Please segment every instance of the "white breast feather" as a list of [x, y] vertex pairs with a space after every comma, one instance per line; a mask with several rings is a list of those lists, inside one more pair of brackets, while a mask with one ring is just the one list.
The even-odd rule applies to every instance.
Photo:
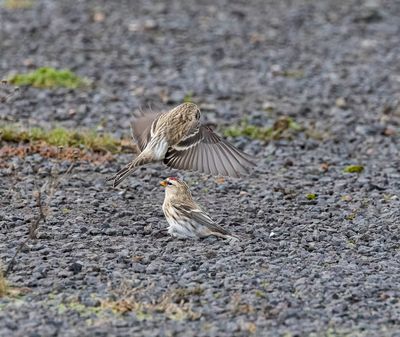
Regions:
[[167, 142], [164, 138], [160, 138], [156, 137], [158, 138], [153, 138], [148, 144], [143, 152], [146, 150], [148, 150], [152, 152], [156, 160], [163, 160], [168, 150], [169, 146]]

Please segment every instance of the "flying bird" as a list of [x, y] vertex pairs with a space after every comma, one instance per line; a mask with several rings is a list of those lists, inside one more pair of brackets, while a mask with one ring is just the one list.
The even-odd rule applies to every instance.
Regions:
[[193, 199], [189, 188], [184, 181], [174, 177], [170, 177], [160, 183], [165, 189], [165, 198], [162, 208], [167, 221], [169, 224], [168, 233], [173, 236], [182, 239], [197, 239], [206, 237], [212, 235], [230, 240], [231, 242], [240, 240], [239, 238], [215, 223], [206, 212], [202, 210], [198, 204]]
[[162, 161], [169, 167], [177, 169], [202, 172], [207, 174], [237, 177], [244, 175], [255, 165], [251, 156], [244, 153], [216, 134], [208, 127], [200, 124], [200, 111], [195, 103], [184, 103], [169, 111], [161, 114], [148, 113], [136, 119], [132, 126], [133, 138], [137, 143], [141, 152], [134, 160], [124, 167], [107, 181], [113, 180], [113, 187], [118, 186], [123, 180], [140, 166], [151, 163]]

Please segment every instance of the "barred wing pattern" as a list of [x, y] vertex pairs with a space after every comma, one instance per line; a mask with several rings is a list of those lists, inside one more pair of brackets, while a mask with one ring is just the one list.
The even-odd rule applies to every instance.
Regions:
[[166, 155], [164, 162], [167, 166], [177, 169], [188, 170], [192, 170], [214, 175], [221, 175], [226, 176], [239, 177], [244, 174], [248, 173], [249, 169], [255, 165], [250, 156], [244, 153], [217, 135], [209, 128], [205, 126], [201, 126], [191, 134], [190, 134], [178, 144], [170, 148]]
[[[255, 166], [253, 158], [239, 150], [216, 134], [209, 128], [208, 126], [199, 126], [190, 131], [188, 135], [179, 143], [170, 147], [163, 162], [171, 168], [196, 171], [208, 174], [237, 177], [247, 174], [251, 168]], [[145, 148], [151, 138], [151, 130], [155, 128], [158, 118], [160, 114], [150, 113], [136, 118], [132, 124], [133, 136], [141, 151]]]

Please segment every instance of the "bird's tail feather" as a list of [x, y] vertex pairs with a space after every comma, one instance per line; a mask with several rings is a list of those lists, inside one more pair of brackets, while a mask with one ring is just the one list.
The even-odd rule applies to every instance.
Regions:
[[133, 164], [135, 163], [133, 162], [132, 162], [124, 167], [113, 176], [107, 179], [107, 181], [114, 180], [113, 185], [114, 188], [118, 186], [124, 179], [134, 171], [137, 169], [137, 166]]
[[150, 162], [149, 157], [140, 155], [136, 158], [132, 161], [132, 162], [125, 166], [113, 176], [107, 179], [107, 181], [109, 181], [113, 180], [113, 185], [114, 189], [116, 187], [133, 172], [140, 166]]
[[218, 232], [214, 232], [211, 234], [225, 239], [226, 239], [230, 242], [232, 242], [232, 243], [241, 241], [241, 238], [239, 236], [229, 233], [230, 234], [226, 234]]

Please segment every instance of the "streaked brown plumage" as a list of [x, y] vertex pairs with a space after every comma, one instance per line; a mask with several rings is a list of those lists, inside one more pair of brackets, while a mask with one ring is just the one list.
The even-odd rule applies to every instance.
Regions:
[[183, 239], [196, 239], [206, 237], [212, 235], [235, 241], [240, 239], [214, 222], [207, 213], [202, 210], [197, 203], [195, 203], [188, 187], [183, 181], [173, 177], [170, 177], [160, 183], [161, 185], [165, 187], [165, 198], [162, 208], [169, 225], [168, 231], [171, 236]]
[[132, 125], [133, 136], [139, 147], [141, 152], [134, 160], [123, 168], [115, 175], [107, 180], [114, 180], [113, 187], [117, 186], [132, 172], [142, 165], [155, 162], [162, 161], [168, 166], [177, 169], [197, 171], [208, 174], [238, 177], [248, 172], [255, 164], [250, 156], [242, 152], [229, 143], [218, 136], [209, 128], [200, 124], [200, 111], [196, 104], [190, 103], [184, 103], [167, 112], [160, 114], [149, 114], [139, 117]]

